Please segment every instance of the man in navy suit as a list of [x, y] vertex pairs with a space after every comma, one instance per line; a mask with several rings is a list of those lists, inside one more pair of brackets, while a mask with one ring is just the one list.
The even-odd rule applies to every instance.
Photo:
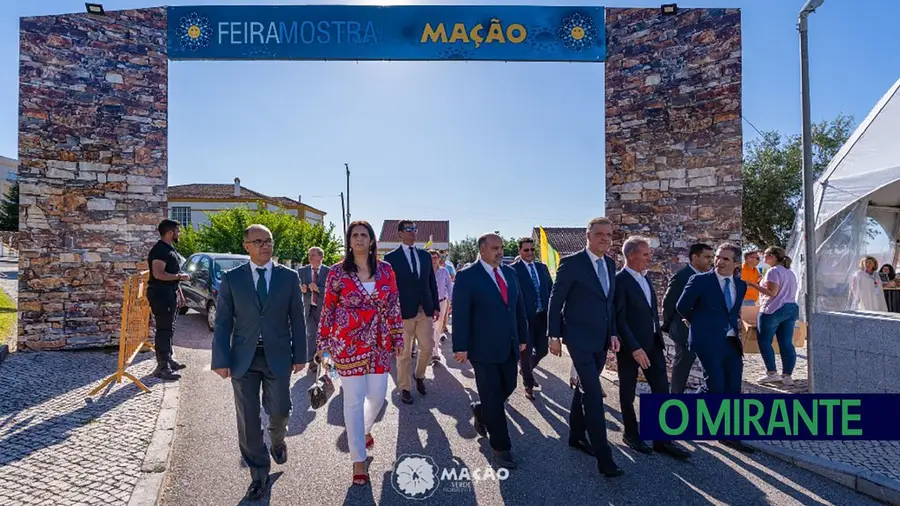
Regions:
[[696, 243], [689, 248], [689, 263], [675, 274], [670, 280], [663, 301], [663, 318], [662, 331], [667, 333], [675, 347], [675, 356], [672, 368], [671, 387], [671, 393], [676, 394], [684, 393], [691, 370], [697, 356], [688, 348], [688, 331], [675, 307], [678, 300], [681, 296], [688, 281], [694, 275], [710, 271], [713, 267], [714, 251], [712, 247], [703, 243]]
[[619, 396], [624, 425], [624, 440], [627, 445], [638, 452], [649, 454], [655, 450], [682, 460], [691, 455], [667, 441], [654, 441], [653, 449], [640, 439], [638, 422], [634, 408], [634, 404], [639, 368], [643, 371], [653, 393], [668, 393], [665, 351], [665, 346], [660, 326], [656, 293], [646, 275], [652, 259], [652, 251], [648, 239], [632, 235], [624, 242], [622, 250], [627, 264], [616, 276], [616, 287], [615, 300], [617, 329], [622, 339], [621, 349], [617, 356], [617, 366], [620, 383]]
[[553, 283], [547, 265], [535, 260], [535, 245], [532, 237], [523, 237], [518, 240], [519, 260], [511, 264], [516, 272], [521, 287], [529, 325], [528, 342], [526, 348], [520, 355], [520, 365], [526, 397], [530, 400], [534, 400], [533, 388], [538, 386], [534, 378], [533, 370], [548, 353], [547, 324], [547, 310], [549, 306], [549, 298]]
[[397, 386], [401, 393], [401, 401], [406, 404], [412, 404], [413, 400], [411, 393], [411, 368], [413, 343], [418, 342], [418, 355], [415, 373], [417, 389], [421, 395], [427, 394], [424, 381], [426, 369], [432, 357], [433, 339], [433, 326], [440, 316], [440, 310], [436, 280], [429, 253], [415, 246], [417, 227], [415, 221], [403, 220], [397, 225], [402, 245], [385, 256], [385, 261], [391, 265], [395, 273], [400, 297], [404, 344], [401, 355], [397, 357]]
[[584, 419], [590, 441], [590, 453], [596, 456], [600, 473], [608, 477], [620, 476], [624, 472], [615, 464], [607, 439], [603, 396], [599, 376], [605, 364], [608, 350], [619, 351], [613, 300], [616, 292], [615, 263], [605, 255], [612, 243], [613, 225], [608, 218], [595, 218], [588, 223], [586, 233], [587, 245], [585, 250], [562, 259], [550, 297], [548, 321], [548, 334], [551, 338], [550, 353], [561, 357], [561, 340], [565, 342], [581, 383], [580, 389], [576, 389], [570, 414], [570, 445], [584, 451], [588, 449], [582, 435], [581, 427], [577, 427], [578, 419], [571, 415], [581, 409], [583, 401]]
[[[743, 365], [743, 355], [738, 324], [741, 306], [747, 286], [734, 272], [742, 252], [736, 245], [726, 243], [718, 246], [715, 257], [715, 269], [711, 272], [693, 275], [687, 283], [683, 292], [676, 305], [676, 309], [682, 316], [689, 330], [689, 346], [700, 361], [704, 369], [708, 393], [736, 395], [741, 393]], [[723, 444], [748, 453], [752, 452], [751, 448], [738, 441], [724, 441]]]
[[452, 341], [455, 359], [461, 364], [471, 359], [480, 401], [472, 404], [475, 429], [483, 437], [488, 436], [495, 459], [500, 466], [510, 469], [517, 467], [510, 452], [511, 446], [504, 405], [517, 385], [517, 359], [526, 346], [528, 329], [525, 305], [515, 271], [510, 267], [501, 265], [503, 256], [503, 239], [497, 234], [485, 234], [478, 238], [480, 257], [478, 261], [458, 272], [452, 296], [452, 305], [454, 309]]

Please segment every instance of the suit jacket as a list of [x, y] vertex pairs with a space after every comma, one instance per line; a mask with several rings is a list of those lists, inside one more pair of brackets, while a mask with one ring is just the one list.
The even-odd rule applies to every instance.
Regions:
[[523, 297], [529, 321], [536, 315], [538, 298], [540, 298], [543, 310], [548, 312], [550, 294], [553, 284], [549, 271], [546, 265], [540, 262], [535, 261], [534, 265], [538, 278], [540, 289], [540, 294], [535, 288], [530, 271], [524, 261], [518, 260], [511, 265], [517, 274]]
[[729, 329], [733, 329], [737, 340], [740, 341], [740, 329], [738, 324], [742, 300], [746, 292], [747, 284], [735, 276], [730, 277], [734, 286], [735, 298], [732, 305], [731, 312], [727, 310], [724, 294], [714, 270], [706, 273], [693, 275], [688, 281], [683, 292], [676, 305], [678, 312], [690, 323], [689, 332], [689, 345], [691, 350], [697, 352], [716, 352], [727, 344], [726, 335]]
[[[317, 285], [319, 290], [317, 302], [318, 307], [322, 307], [324, 303], [324, 297], [326, 286], [326, 282], [331, 268], [323, 264], [320, 265], [317, 280]], [[298, 275], [302, 285], [313, 284], [313, 270], [311, 264], [303, 265], [298, 271]], [[312, 302], [312, 297], [313, 293], [309, 290], [303, 294], [303, 304], [307, 314]]]
[[668, 333], [670, 338], [674, 341], [684, 346], [687, 346], [688, 340], [688, 330], [676, 308], [676, 304], [681, 296], [688, 281], [697, 272], [689, 265], [686, 266], [673, 275], [669, 282], [663, 301], [663, 319], [662, 330]]
[[458, 272], [452, 296], [453, 320], [452, 344], [454, 352], [467, 352], [471, 362], [502, 363], [508, 360], [511, 355], [518, 357], [519, 345], [527, 343], [528, 329], [526, 310], [518, 280], [514, 270], [506, 265], [501, 267], [507, 285], [508, 303], [504, 303], [497, 285], [479, 260]]
[[392, 267], [395, 274], [400, 295], [401, 314], [403, 319], [415, 318], [420, 306], [429, 318], [434, 312], [440, 310], [436, 280], [431, 261], [431, 256], [423, 249], [417, 247], [419, 278], [414, 277], [409, 261], [401, 246], [385, 255], [385, 259]]
[[586, 250], [564, 258], [561, 260], [550, 296], [548, 320], [548, 337], [561, 337], [568, 346], [588, 352], [605, 352], [608, 348], [611, 336], [618, 335], [616, 325], [613, 300], [616, 291], [615, 262], [605, 255], [609, 284], [609, 296], [605, 295], [594, 266]]
[[267, 363], [274, 376], [289, 378], [292, 364], [304, 364], [310, 361], [307, 347], [303, 304], [298, 272], [281, 265], [274, 264], [265, 305], [261, 307], [252, 277], [250, 264], [247, 263], [223, 273], [217, 300], [217, 310], [212, 347], [211, 369], [230, 368], [233, 377], [240, 378], [247, 372], [254, 356], [261, 335]]
[[648, 303], [645, 295], [638, 282], [628, 270], [622, 269], [616, 274], [616, 285], [615, 300], [617, 329], [622, 340], [622, 348], [630, 353], [640, 349], [647, 351], [655, 344], [659, 345], [665, 351], [665, 346], [659, 324], [659, 314], [655, 291], [651, 282], [647, 280], [650, 289], [651, 303]]

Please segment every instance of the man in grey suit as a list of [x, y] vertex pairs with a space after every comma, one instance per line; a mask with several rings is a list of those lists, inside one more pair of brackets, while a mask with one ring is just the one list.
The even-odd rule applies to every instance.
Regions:
[[272, 445], [271, 455], [277, 464], [284, 464], [287, 460], [287, 448], [284, 441], [291, 409], [290, 378], [292, 372], [300, 372], [309, 361], [300, 281], [297, 272], [272, 262], [273, 240], [269, 229], [261, 225], [252, 225], [244, 231], [244, 247], [250, 256], [250, 262], [224, 273], [220, 284], [212, 349], [211, 368], [223, 378], [231, 378], [235, 398], [240, 452], [251, 473], [252, 482], [245, 496], [247, 500], [258, 500], [265, 496], [269, 483], [270, 459], [263, 436], [260, 414], [260, 387], [263, 393], [264, 408], [270, 419], [268, 428]]
[[[327, 278], [330, 272], [330, 268], [322, 265], [324, 251], [318, 247], [311, 247], [308, 252], [308, 264], [298, 270], [303, 296], [304, 313], [306, 324], [306, 333], [309, 356], [316, 356], [316, 337]], [[310, 364], [311, 371], [316, 372], [318, 357], [315, 361]]]

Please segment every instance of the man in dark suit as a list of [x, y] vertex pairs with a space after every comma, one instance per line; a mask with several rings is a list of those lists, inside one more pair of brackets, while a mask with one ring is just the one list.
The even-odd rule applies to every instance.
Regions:
[[519, 283], [521, 287], [529, 324], [528, 341], [526, 348], [520, 355], [520, 364], [526, 398], [534, 400], [533, 388], [538, 386], [534, 378], [533, 370], [548, 353], [547, 324], [547, 310], [549, 306], [549, 296], [553, 283], [547, 265], [535, 260], [535, 245], [533, 239], [529, 237], [523, 237], [518, 240], [518, 247], [519, 259], [511, 265], [517, 274]]
[[[586, 233], [587, 245], [585, 250], [562, 259], [550, 297], [548, 321], [548, 334], [551, 338], [550, 353], [561, 357], [561, 340], [565, 342], [580, 380], [581, 388], [577, 390], [570, 413], [574, 413], [581, 408], [582, 398], [586, 426], [590, 441], [591, 452], [596, 456], [600, 473], [608, 477], [620, 476], [624, 472], [615, 464], [607, 439], [603, 396], [599, 376], [605, 364], [608, 350], [619, 351], [613, 300], [616, 291], [615, 264], [606, 254], [612, 244], [613, 224], [608, 218], [595, 218], [588, 223]], [[587, 442], [576, 438], [582, 437], [573, 430], [576, 423], [570, 414], [570, 445], [584, 450]]]
[[431, 266], [431, 257], [428, 252], [415, 246], [417, 227], [415, 221], [403, 220], [398, 223], [398, 231], [402, 245], [385, 256], [385, 261], [391, 265], [395, 273], [400, 296], [401, 312], [404, 326], [403, 333], [404, 343], [402, 354], [397, 357], [397, 385], [401, 393], [401, 401], [406, 404], [412, 404], [413, 400], [411, 393], [411, 368], [413, 344], [418, 342], [418, 354], [415, 374], [417, 391], [424, 396], [426, 392], [424, 380], [427, 367], [431, 360], [433, 345], [433, 326], [440, 317], [440, 308], [435, 274]]
[[675, 274], [670, 280], [663, 301], [663, 318], [662, 331], [667, 333], [675, 347], [675, 355], [672, 369], [671, 388], [671, 393], [676, 394], [684, 393], [696, 356], [688, 347], [688, 330], [677, 311], [675, 306], [691, 276], [709, 271], [713, 266], [714, 251], [712, 247], [703, 243], [696, 243], [691, 246], [689, 252], [689, 263]]
[[269, 481], [270, 460], [263, 436], [260, 415], [260, 387], [265, 410], [269, 417], [269, 432], [272, 445], [271, 455], [277, 464], [284, 464], [287, 460], [287, 448], [284, 441], [291, 410], [290, 375], [302, 371], [310, 356], [306, 339], [302, 295], [297, 272], [272, 262], [273, 238], [268, 228], [254, 224], [244, 231], [244, 246], [250, 256], [250, 262], [224, 273], [219, 290], [210, 367], [223, 378], [231, 378], [235, 399], [238, 427], [239, 446], [244, 461], [250, 469], [252, 480], [246, 495], [247, 500], [257, 500], [265, 496]]
[[[327, 278], [331, 268], [322, 265], [324, 257], [324, 251], [318, 247], [313, 247], [308, 250], [308, 263], [298, 270], [303, 297], [307, 342], [310, 356], [316, 356], [316, 337], [326, 285]], [[312, 372], [316, 372], [318, 357], [311, 365]]]
[[646, 275], [652, 259], [652, 252], [649, 240], [633, 235], [625, 241], [622, 250], [627, 265], [616, 275], [615, 305], [616, 309], [616, 327], [622, 339], [621, 349], [617, 355], [617, 366], [620, 383], [619, 396], [624, 425], [624, 440], [627, 445], [638, 452], [649, 454], [654, 450], [681, 459], [689, 458], [690, 454], [676, 447], [673, 443], [665, 441], [654, 441], [653, 449], [641, 440], [634, 404], [639, 368], [643, 371], [653, 393], [669, 393], [666, 368], [665, 346], [660, 326], [656, 293]]
[[452, 341], [455, 359], [461, 364], [471, 359], [480, 401], [472, 404], [475, 428], [482, 437], [488, 436], [495, 459], [500, 466], [510, 469], [517, 467], [512, 455], [504, 404], [517, 386], [517, 360], [527, 341], [527, 320], [525, 306], [515, 271], [510, 267], [501, 265], [503, 256], [503, 239], [495, 234], [484, 234], [477, 240], [481, 257], [478, 261], [458, 272], [452, 295], [452, 305], [454, 309]]
[[[726, 243], [719, 246], [716, 251], [714, 271], [692, 276], [688, 281], [683, 292], [676, 305], [676, 309], [682, 316], [689, 330], [689, 346], [703, 365], [708, 392], [712, 394], [724, 394], [735, 395], [741, 393], [743, 365], [743, 356], [739, 325], [741, 304], [748, 286], [734, 273], [742, 252], [736, 245]], [[739, 441], [723, 441], [723, 444], [748, 453], [753, 450]]]

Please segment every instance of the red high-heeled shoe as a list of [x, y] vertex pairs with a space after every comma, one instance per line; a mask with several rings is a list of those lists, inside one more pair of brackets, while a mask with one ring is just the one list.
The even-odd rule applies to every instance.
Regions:
[[366, 486], [369, 482], [369, 477], [368, 472], [364, 474], [354, 474], [353, 477], [352, 484], [358, 486]]

